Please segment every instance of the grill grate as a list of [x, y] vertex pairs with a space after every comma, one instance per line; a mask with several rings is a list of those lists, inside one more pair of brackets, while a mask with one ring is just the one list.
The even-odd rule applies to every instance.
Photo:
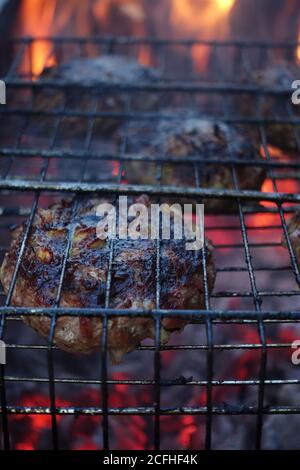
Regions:
[[[260, 90], [251, 83], [241, 84], [241, 76], [251, 77], [251, 70], [281, 58], [291, 60], [295, 55], [297, 44], [200, 41], [168, 41], [132, 38], [56, 38], [40, 39], [51, 45], [51, 53], [60, 63], [70, 58], [105, 53], [125, 53], [136, 57], [142, 47], [147, 47], [155, 64], [163, 71], [163, 79], [159, 84], [109, 85], [102, 88], [107, 93], [121, 93], [126, 96], [126, 106], [122, 112], [98, 111], [96, 101], [85, 111], [70, 109], [66, 100], [59, 109], [41, 111], [34, 107], [34, 93], [46, 86], [66, 91], [67, 84], [51, 80], [35, 80], [31, 73], [36, 39], [24, 38], [13, 40], [15, 53], [5, 81], [8, 89], [8, 106], [0, 107], [1, 131], [0, 152], [2, 160], [0, 185], [1, 223], [0, 228], [4, 235], [9, 224], [25, 217], [28, 221], [9, 292], [6, 297], [2, 291], [0, 338], [6, 339], [5, 332], [10, 323], [16, 323], [22, 315], [50, 315], [52, 320], [47, 344], [27, 344], [8, 342], [8, 351], [32, 351], [37, 354], [45, 350], [47, 354], [47, 377], [8, 375], [1, 365], [1, 403], [3, 447], [10, 448], [10, 416], [42, 414], [51, 416], [52, 445], [55, 450], [60, 447], [58, 418], [62, 415], [102, 416], [103, 449], [110, 449], [110, 417], [117, 415], [154, 415], [153, 445], [156, 450], [161, 447], [161, 421], [164, 416], [194, 415], [205, 416], [205, 449], [213, 448], [213, 424], [216, 415], [254, 415], [256, 420], [254, 445], [257, 449], [262, 447], [264, 423], [267, 415], [300, 414], [300, 405], [266, 404], [266, 387], [300, 386], [300, 376], [293, 368], [295, 378], [267, 377], [267, 357], [274, 350], [289, 351], [292, 341], [283, 342], [267, 334], [267, 328], [293, 324], [296, 336], [300, 315], [297, 303], [299, 294], [300, 276], [296, 258], [287, 230], [287, 218], [299, 208], [299, 172], [300, 163], [296, 153], [288, 158], [274, 159], [268, 143], [267, 123], [288, 123], [294, 126], [295, 139], [300, 153], [300, 142], [297, 130], [300, 121], [289, 107], [286, 114], [268, 119], [261, 116], [259, 104], [262, 96], [290, 95], [290, 90]], [[110, 309], [110, 300], [114, 247], [111, 241], [105, 307], [95, 309], [67, 309], [59, 307], [66, 266], [72, 238], [70, 233], [62, 267], [59, 287], [54, 308], [19, 308], [11, 306], [12, 295], [36, 209], [52, 198], [65, 193], [75, 194], [78, 201], [82, 193], [151, 194], [158, 198], [167, 195], [191, 198], [225, 198], [236, 202], [236, 213], [231, 216], [208, 216], [207, 237], [222, 232], [222, 239], [214, 243], [215, 250], [231, 250], [232, 254], [243, 252], [245, 266], [217, 266], [218, 275], [248, 275], [249, 289], [240, 291], [237, 287], [218, 291], [218, 284], [211, 296], [208, 291], [205, 249], [202, 258], [205, 293], [205, 310], [199, 312], [185, 311], [165, 311], [160, 308], [160, 243], [157, 244], [156, 291], [156, 309], [152, 311]], [[197, 113], [210, 119], [217, 118], [229, 123], [242, 124], [249, 129], [258, 131], [265, 159], [258, 162], [233, 158], [213, 159], [208, 164], [222, 163], [231, 169], [233, 186], [231, 190], [202, 188], [199, 167], [204, 161], [196, 155], [188, 158], [168, 158], [164, 155], [137, 155], [127, 150], [132, 126], [141, 121], [150, 125], [160, 120], [179, 119], [163, 109], [170, 96], [179, 100], [178, 114], [183, 104], [196, 109], [199, 98], [205, 110]], [[53, 339], [57, 318], [66, 313], [70, 315], [100, 316], [103, 320], [100, 379], [55, 377]], [[153, 354], [153, 379], [110, 379], [107, 359], [107, 320], [114, 315], [153, 316], [156, 329], [155, 344], [139, 346], [138, 355], [145, 351]], [[206, 378], [181, 380], [163, 378], [162, 353], [166, 352], [203, 351], [206, 355]], [[216, 354], [223, 351], [256, 351], [260, 353], [257, 378], [227, 379], [216, 377]], [[160, 320], [166, 316], [186, 316], [196, 325], [205, 325], [206, 344], [160, 344]], [[98, 386], [101, 391], [102, 402], [99, 407], [83, 406], [58, 406], [57, 389], [58, 384]], [[148, 406], [112, 407], [109, 402], [109, 390], [111, 385], [148, 386], [153, 387], [153, 403]], [[49, 406], [10, 405], [7, 390], [10, 383], [47, 384], [50, 401]], [[206, 389], [205, 405], [163, 406], [161, 397], [162, 389], [180, 385]], [[122, 130], [116, 151], [99, 151], [99, 142], [95, 138], [94, 126], [97, 118], [122, 120]], [[265, 168], [270, 184], [268, 192], [239, 190], [237, 169], [241, 165]], [[242, 406], [230, 404], [215, 404], [214, 389], [239, 386], [257, 388], [256, 404], [244, 402]], [[150, 185], [130, 185], [124, 177], [124, 164], [131, 161], [154, 162], [156, 169], [156, 181]], [[191, 187], [164, 186], [162, 175], [163, 165], [167, 162], [172, 165], [189, 164], [195, 176], [195, 185]], [[229, 324], [257, 328], [258, 341], [217, 343], [215, 336], [216, 327]], [[252, 254], [258, 250], [280, 249], [281, 241], [269, 241], [271, 231], [285, 238], [289, 257], [285, 264], [256, 265]], [[85, 136], [79, 141], [66, 144], [59, 134], [65, 118], [81, 117], [86, 123]], [[141, 92], [158, 94], [161, 104], [158, 110], [146, 113], [132, 109], [132, 97]], [[87, 181], [88, 165], [93, 161], [102, 166], [116, 164], [117, 174], [109, 181]], [[193, 69], [192, 49], [210, 48], [209, 75], [202, 73], [203, 81]], [[263, 272], [272, 283], [275, 276], [293, 273], [294, 287], [262, 289], [258, 275]], [[250, 96], [256, 104], [256, 113], [248, 117], [239, 115], [234, 104], [236, 97]], [[48, 139], [42, 139], [28, 131], [34, 120], [41, 117], [49, 119]], [[71, 162], [78, 175], [67, 179], [64, 170], [59, 173], [60, 163]], [[262, 242], [252, 241], [254, 233], [266, 232]], [[204, 99], [218, 104], [209, 114]], [[3, 236], [2, 256], [8, 247], [9, 237]], [[183, 78], [178, 62], [185, 65]], [[262, 223], [264, 215], [271, 223]], [[83, 84], [78, 93], [86, 91]], [[258, 222], [251, 224], [256, 216]]]

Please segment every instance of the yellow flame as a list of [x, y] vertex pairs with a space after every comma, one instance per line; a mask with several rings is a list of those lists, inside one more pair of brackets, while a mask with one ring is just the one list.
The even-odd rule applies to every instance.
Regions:
[[222, 11], [226, 13], [230, 11], [234, 5], [235, 1], [236, 0], [216, 0], [216, 5], [219, 10]]
[[[173, 26], [175, 34], [181, 37], [190, 38], [207, 39], [211, 38], [218, 39], [225, 39], [228, 35], [228, 20], [230, 12], [234, 5], [236, 0], [206, 0], [200, 3], [193, 0], [188, 0], [184, 2], [181, 0], [173, 0], [170, 17], [171, 25]], [[192, 56], [195, 67], [199, 73], [206, 69], [210, 54], [210, 48], [206, 46], [195, 46], [192, 51]]]
[[[22, 0], [19, 13], [19, 22], [16, 30], [16, 34], [22, 36], [29, 36], [36, 38], [61, 34], [67, 30], [74, 33], [84, 36], [91, 34], [90, 23], [89, 10], [86, 3], [81, 0], [69, 0], [65, 2], [60, 2], [57, 0]], [[34, 77], [38, 77], [43, 71], [45, 67], [56, 65], [55, 54], [50, 41], [43, 41], [35, 39], [32, 43], [30, 49], [30, 62], [25, 56], [21, 67], [26, 73], [30, 69]], [[72, 29], [68, 30], [69, 26]]]
[[197, 37], [208, 35], [213, 35], [223, 29], [229, 14], [234, 5], [236, 0], [207, 0], [201, 5], [194, 0], [188, 0], [184, 2], [181, 0], [173, 0], [171, 12], [171, 23], [176, 27], [178, 27], [178, 32], [188, 33], [192, 38], [196, 33]]
[[[56, 0], [23, 0], [21, 4], [21, 19], [17, 35], [26, 35], [35, 37], [50, 36], [67, 32], [84, 36], [91, 35], [91, 15], [95, 19], [102, 34], [111, 33], [111, 26], [110, 17], [114, 17], [115, 12], [119, 12], [124, 18], [128, 18], [132, 26], [131, 35], [145, 36], [145, 23], [146, 17], [142, 2], [138, 0], [94, 0], [90, 3], [79, 0], [69, 0], [63, 3]], [[225, 39], [228, 35], [228, 20], [230, 12], [237, 0], [171, 0], [170, 14], [169, 19], [176, 37], [187, 38], [208, 38]], [[51, 43], [46, 41], [34, 41], [31, 48], [31, 71], [35, 77], [39, 76], [46, 66], [55, 65], [54, 53], [51, 49]], [[210, 55], [210, 47], [197, 46], [191, 51], [196, 70], [200, 71], [205, 69]], [[142, 45], [138, 51], [138, 57], [141, 63], [149, 65], [152, 60], [150, 49]], [[158, 33], [163, 36], [164, 31]], [[300, 59], [300, 46], [299, 48], [299, 61]]]

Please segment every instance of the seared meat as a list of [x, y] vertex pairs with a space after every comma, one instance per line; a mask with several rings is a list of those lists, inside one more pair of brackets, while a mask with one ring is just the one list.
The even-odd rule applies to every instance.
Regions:
[[[262, 88], [290, 88], [293, 81], [300, 78], [300, 68], [293, 64], [280, 63], [275, 65], [267, 67], [254, 73], [254, 79], [256, 84]], [[294, 131], [296, 130], [300, 131], [300, 127], [293, 129], [292, 125], [281, 123], [274, 123], [266, 125], [267, 131], [268, 141], [272, 144], [284, 150], [297, 150], [297, 143]], [[261, 107], [262, 116], [267, 118], [280, 117], [287, 118], [288, 117], [286, 106], [291, 96], [282, 96], [272, 97], [271, 95], [267, 95], [262, 98]], [[299, 117], [300, 111], [300, 107], [291, 105], [295, 113], [296, 117]]]
[[[295, 213], [289, 221], [288, 224], [288, 231], [295, 254], [299, 264], [300, 264], [300, 215], [300, 211]], [[286, 245], [285, 239], [283, 239], [283, 244]]]
[[[92, 112], [97, 110], [103, 112], [125, 112], [129, 96], [121, 92], [108, 92], [102, 88], [106, 84], [118, 85], [151, 83], [157, 81], [160, 76], [159, 71], [141, 65], [133, 59], [123, 56], [107, 55], [95, 58], [78, 58], [58, 66], [46, 69], [39, 80], [54, 80], [65, 85], [65, 91], [59, 88], [43, 89], [35, 95], [35, 104], [38, 109], [44, 111], [62, 109], [65, 105], [68, 111], [75, 110], [83, 112]], [[150, 92], [134, 93], [131, 105], [133, 109], [142, 111], [152, 109], [159, 99]], [[75, 135], [86, 131], [87, 119], [76, 117], [63, 118], [64, 130]], [[107, 118], [95, 119], [95, 129], [100, 133], [113, 132], [120, 123], [120, 119]]]
[[[211, 158], [233, 159], [247, 159], [260, 162], [261, 158], [259, 152], [242, 132], [230, 127], [225, 123], [200, 119], [190, 118], [183, 121], [173, 121], [168, 123], [160, 124], [153, 137], [147, 136], [149, 144], [139, 140], [139, 136], [134, 138], [133, 151], [163, 157], [181, 157], [197, 156], [207, 160], [207, 162], [198, 164], [199, 187], [206, 188], [233, 189], [234, 185], [232, 176], [231, 165], [209, 164]], [[165, 185], [195, 187], [195, 172], [193, 164], [175, 164], [163, 162], [161, 183]], [[133, 161], [125, 164], [125, 178], [129, 183], [142, 184], [154, 184], [156, 180], [156, 167], [154, 163], [150, 164], [138, 161]], [[259, 190], [265, 177], [265, 170], [261, 167], [240, 165], [236, 165], [238, 184], [240, 189]], [[205, 211], [225, 212], [233, 208], [233, 204], [229, 200], [223, 199], [204, 199]], [[142, 128], [141, 134], [145, 133]]]
[[[68, 233], [72, 234], [72, 242], [66, 267], [60, 304], [61, 307], [105, 307], [105, 301], [109, 260], [109, 241], [100, 240], [97, 236], [96, 226], [100, 219], [96, 216], [96, 208], [100, 203], [113, 201], [111, 199], [81, 200], [76, 207], [74, 201], [62, 201], [46, 210], [39, 209], [35, 217], [17, 279], [11, 303], [16, 306], [54, 307], [60, 279], [64, 253], [67, 245]], [[156, 240], [126, 240], [115, 240], [109, 307], [128, 309], [153, 309], [156, 305]], [[162, 241], [160, 268], [160, 306], [165, 309], [199, 309], [204, 308], [203, 274], [201, 260], [201, 251], [186, 251], [184, 240]], [[54, 338], [55, 344], [63, 350], [80, 353], [88, 353], [98, 348], [101, 342], [102, 322], [101, 318], [70, 316], [58, 317]], [[153, 319], [149, 318], [119, 316], [108, 318], [108, 348], [113, 362], [119, 362], [125, 353], [134, 350], [144, 338], [154, 338], [155, 329]], [[5, 292], [8, 291], [25, 227], [21, 226], [14, 231], [10, 249], [6, 254], [1, 270], [1, 279]], [[50, 320], [48, 316], [33, 316], [26, 316], [23, 320], [46, 338], [49, 334]], [[162, 320], [161, 342], [166, 342], [172, 330], [179, 330], [186, 324], [186, 320], [168, 317]], [[207, 241], [207, 269], [209, 290], [213, 287], [215, 276], [211, 247]], [[143, 203], [149, 204], [149, 198], [141, 195]]]

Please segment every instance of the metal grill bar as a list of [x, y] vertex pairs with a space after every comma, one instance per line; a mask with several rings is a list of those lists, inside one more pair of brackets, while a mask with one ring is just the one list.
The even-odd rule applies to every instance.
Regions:
[[[291, 89], [282, 87], [261, 89], [256, 86], [229, 84], [211, 84], [174, 82], [168, 83], [148, 84], [149, 83], [134, 84], [124, 84], [104, 83], [101, 87], [101, 91], [107, 92], [110, 91], [115, 91], [131, 93], [140, 91], [167, 92], [202, 93], [245, 94], [260, 96], [272, 95], [285, 97], [291, 95]], [[44, 79], [39, 82], [33, 82], [29, 80], [8, 78], [6, 81], [7, 88], [29, 88], [33, 90], [48, 88], [67, 90], [71, 85], [65, 80], [48, 80]], [[124, 117], [137, 117], [142, 116], [154, 119], [157, 119], [157, 114], [152, 113], [130, 112], [121, 113], [115, 112], [91, 112], [87, 113], [75, 111], [74, 116], [91, 116]], [[93, 90], [96, 85], [74, 84], [72, 88]], [[27, 114], [30, 111], [20, 108], [11, 110], [12, 113], [18, 112]], [[288, 122], [297, 124], [300, 120], [294, 117], [286, 117]], [[32, 113], [47, 114], [52, 113], [46, 110], [40, 111], [32, 110]], [[160, 114], [166, 119], [175, 119], [171, 114]], [[271, 122], [281, 122], [281, 117], [272, 119]], [[57, 111], [61, 113], [66, 113], [66, 111]], [[3, 112], [7, 113], [7, 111], [0, 111]]]
[[[178, 380], [162, 381], [158, 384], [161, 387], [185, 385], [186, 386], [207, 386], [210, 384], [215, 387], [216, 386], [224, 387], [231, 386], [240, 386], [244, 385], [251, 386], [259, 386], [260, 382], [259, 380], [214, 380], [210, 381], [202, 380], [184, 380], [184, 378], [179, 378]], [[156, 382], [152, 380], [108, 380], [105, 382], [109, 385], [155, 385]], [[71, 384], [98, 385], [102, 385], [103, 381], [91, 380], [81, 380], [65, 379], [55, 379], [55, 383], [60, 384]], [[9, 377], [9, 376], [4, 379], [9, 382], [23, 382], [48, 383], [48, 378], [40, 378], [30, 377], [26, 378], [22, 377]], [[265, 385], [272, 385], [276, 386], [281, 385], [300, 385], [300, 380], [294, 379], [288, 380], [265, 380]]]
[[127, 309], [95, 308], [65, 308], [61, 307], [56, 309], [47, 307], [43, 308], [22, 307], [1, 307], [0, 312], [5, 315], [13, 317], [17, 317], [31, 315], [66, 316], [77, 316], [104, 317], [107, 313], [110, 317], [124, 315], [147, 317], [151, 318], [156, 316], [167, 317], [185, 317], [189, 320], [194, 320], [205, 323], [207, 319], [224, 321], [237, 320], [256, 320], [261, 318], [265, 321], [272, 320], [279, 322], [285, 322], [291, 320], [300, 320], [300, 312], [296, 310], [291, 311], [269, 310], [262, 310], [259, 312], [248, 310], [218, 310], [214, 309], [208, 310], [203, 309], [198, 311], [177, 309], [178, 310], [169, 310], [155, 309], [151, 310], [135, 309], [129, 313]]
[[288, 202], [300, 202], [300, 194], [284, 193], [273, 193], [245, 190], [227, 190], [187, 188], [183, 190], [177, 187], [169, 186], [160, 187], [143, 185], [126, 185], [102, 184], [80, 183], [71, 183], [67, 182], [61, 183], [39, 182], [22, 180], [0, 180], [0, 190], [45, 191], [76, 193], [114, 193], [127, 195], [130, 194], [143, 194], [167, 196], [178, 196], [190, 198], [218, 198], [231, 199], [235, 200], [237, 198], [256, 201], [269, 201], [281, 203]]
[[[221, 164], [225, 166], [229, 166], [233, 164], [238, 167], [253, 167], [279, 169], [286, 169], [284, 168], [295, 169], [300, 168], [300, 163], [297, 161], [280, 162], [269, 159], [265, 161], [263, 160], [255, 162], [251, 159], [245, 159], [241, 160], [236, 158], [211, 158], [208, 163], [206, 159], [199, 156], [176, 157], [168, 158], [166, 155], [162, 156], [158, 155], [156, 156], [144, 154], [140, 155], [126, 153], [126, 155], [122, 154], [118, 155], [118, 159], [121, 162], [125, 161], [160, 162], [169, 162], [173, 164], [180, 163], [191, 163], [198, 164], [205, 163], [209, 166], [213, 166], [217, 163]], [[10, 156], [21, 157], [22, 159], [27, 158], [41, 157], [44, 159], [53, 159], [51, 158], [82, 160], [86, 161], [87, 157], [90, 160], [111, 160], [115, 161], [116, 157], [115, 155], [106, 153], [99, 153], [92, 151], [81, 151], [75, 149], [71, 151], [67, 149], [59, 150], [13, 149], [0, 148], [0, 155], [4, 157]]]
[[[224, 405], [223, 407], [219, 406], [213, 406], [211, 412], [212, 415], [232, 415], [236, 416], [241, 415], [252, 415], [257, 416], [258, 412], [258, 408], [253, 406], [242, 406]], [[189, 407], [177, 407], [170, 409], [165, 409], [161, 408], [160, 412], [162, 416], [199, 415], [207, 416], [208, 412], [207, 407]], [[57, 407], [55, 411], [56, 415], [84, 415], [88, 416], [103, 415], [103, 411], [102, 408], [89, 407], [82, 408], [78, 407]], [[143, 407], [129, 408], [112, 408], [108, 409], [108, 415], [142, 415], [155, 415], [155, 407]], [[22, 415], [41, 414], [51, 415], [51, 409], [48, 407], [20, 407], [8, 406], [7, 409], [8, 413], [12, 415]], [[271, 415], [300, 414], [300, 406], [271, 406], [269, 407], [264, 407], [263, 412], [264, 415]]]

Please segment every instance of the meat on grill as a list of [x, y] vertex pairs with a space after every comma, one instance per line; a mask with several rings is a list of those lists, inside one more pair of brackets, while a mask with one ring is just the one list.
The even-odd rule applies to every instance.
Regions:
[[[110, 252], [110, 241], [97, 238], [96, 226], [100, 219], [96, 216], [96, 207], [103, 202], [112, 202], [112, 199], [95, 198], [78, 202], [64, 200], [47, 209], [39, 209], [36, 214], [31, 229], [13, 293], [12, 304], [16, 306], [35, 307], [52, 307], [56, 305], [56, 300], [68, 237], [72, 240], [67, 262], [59, 307], [104, 307], [105, 303]], [[123, 309], [152, 309], [156, 307], [157, 259], [156, 254], [157, 240], [123, 240], [115, 239], [109, 307]], [[162, 240], [159, 276], [161, 285], [160, 298], [160, 307], [166, 309], [204, 309], [204, 291], [202, 261], [202, 251], [186, 251], [185, 240]], [[97, 349], [101, 345], [102, 321], [100, 317], [68, 316], [58, 316], [53, 342], [61, 349], [76, 353], [88, 353]], [[133, 350], [146, 338], [154, 338], [155, 330], [153, 318], [115, 316], [108, 319], [108, 347], [112, 361], [116, 363], [120, 361], [124, 354]], [[8, 292], [24, 232], [24, 225], [13, 231], [13, 239], [9, 250], [6, 254], [1, 269], [1, 279], [5, 292]], [[30, 315], [24, 317], [24, 321], [36, 330], [44, 337], [48, 337], [51, 321], [49, 316]], [[161, 319], [161, 341], [165, 343], [173, 330], [180, 330], [187, 322], [181, 318], [170, 317]], [[215, 273], [211, 245], [206, 241], [208, 287], [211, 291], [214, 283]], [[150, 204], [148, 196], [142, 196], [135, 201]]]
[[[300, 211], [297, 211], [292, 217], [289, 221], [288, 224], [288, 232], [298, 263], [300, 263], [300, 241]], [[286, 244], [285, 240], [284, 239], [283, 242], [285, 246]]]
[[[279, 88], [291, 89], [291, 85], [294, 80], [299, 79], [300, 73], [300, 68], [293, 64], [283, 63], [279, 63], [254, 72], [254, 78], [256, 85], [263, 89], [270, 88], [281, 90]], [[267, 132], [267, 136], [269, 143], [282, 149], [292, 151], [297, 150], [297, 140], [295, 136], [295, 130], [299, 131], [300, 127], [294, 127], [285, 123], [279, 122], [266, 125]], [[285, 96], [276, 96], [266, 95], [261, 100], [261, 112], [263, 117], [268, 118], [280, 117], [289, 118], [287, 111], [287, 104], [290, 100], [291, 95]], [[299, 117], [299, 106], [292, 106], [295, 117]]]
[[[140, 154], [159, 156], [163, 161], [160, 184], [176, 186], [196, 187], [196, 173], [193, 163], [185, 164], [173, 163], [169, 160], [173, 158], [200, 157], [206, 161], [197, 164], [197, 173], [199, 186], [203, 188], [228, 189], [235, 189], [231, 164], [209, 163], [210, 159], [234, 159], [242, 162], [246, 160], [257, 162], [258, 166], [236, 165], [236, 172], [238, 189], [259, 190], [265, 178], [265, 171], [259, 164], [262, 160], [259, 151], [245, 133], [222, 122], [191, 118], [160, 124], [152, 137], [147, 134], [148, 143], [142, 140], [146, 129], [141, 129], [133, 139], [132, 149]], [[125, 163], [125, 178], [129, 183], [140, 184], [155, 184], [157, 171], [154, 163], [149, 164], [137, 160]], [[236, 206], [228, 199], [204, 199], [205, 210], [209, 212], [225, 212], [230, 211]], [[163, 158], [169, 158], [168, 162], [164, 162]]]
[[[38, 110], [42, 111], [61, 110], [86, 112], [125, 112], [131, 96], [121, 91], [111, 91], [105, 90], [104, 85], [121, 85], [148, 84], [158, 81], [160, 77], [160, 71], [139, 64], [135, 59], [124, 56], [112, 55], [105, 55], [94, 58], [77, 58], [63, 64], [46, 69], [40, 78], [41, 84], [43, 80], [53, 81], [63, 86], [59, 88], [53, 87], [42, 88], [35, 96], [35, 104]], [[158, 100], [157, 96], [150, 92], [144, 91], [140, 93], [135, 93], [131, 101], [131, 108], [140, 111], [153, 109]], [[70, 115], [62, 120], [63, 128], [68, 134], [77, 135], [86, 130], [88, 119]], [[95, 118], [94, 123], [95, 132], [104, 134], [114, 131], [121, 121], [117, 118], [107, 117], [109, 118]]]

